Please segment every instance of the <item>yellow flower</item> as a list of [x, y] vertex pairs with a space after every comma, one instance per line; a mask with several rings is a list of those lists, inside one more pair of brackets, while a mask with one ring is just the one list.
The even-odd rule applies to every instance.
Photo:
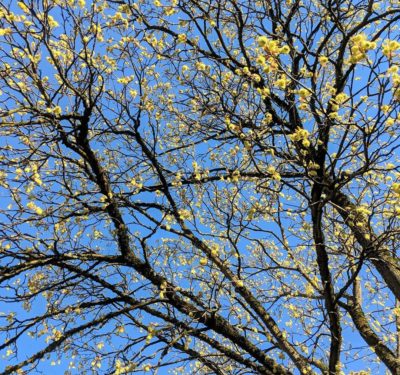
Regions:
[[289, 135], [289, 138], [293, 141], [297, 142], [301, 141], [304, 147], [309, 147], [310, 145], [310, 141], [308, 140], [309, 134], [309, 132], [305, 129], [299, 127], [297, 128], [296, 128], [295, 132]]
[[54, 28], [58, 26], [59, 26], [58, 22], [54, 20], [54, 18], [50, 15], [48, 15], [48, 21], [50, 28]]
[[[288, 46], [286, 46], [282, 47], [284, 52], [282, 52], [280, 47], [279, 46], [279, 42], [275, 40], [270, 39], [265, 36], [260, 36], [257, 41], [260, 47], [262, 47], [269, 55], [274, 56], [278, 55], [280, 53], [285, 53], [285, 51], [287, 51]], [[290, 47], [289, 50], [290, 52]]]
[[261, 95], [262, 99], [263, 99], [269, 96], [270, 95], [270, 91], [269, 88], [263, 87], [265, 88], [257, 88], [257, 92]]
[[335, 98], [335, 102], [339, 104], [343, 104], [349, 97], [347, 94], [342, 92], [342, 93], [337, 94]]
[[180, 209], [179, 211], [178, 209], [179, 218], [182, 220], [190, 219], [191, 217], [191, 212], [187, 209]]
[[400, 49], [400, 44], [398, 41], [394, 40], [388, 40], [388, 39], [384, 41], [383, 46], [383, 53], [386, 57], [390, 58], [394, 55], [392, 54], [399, 49]]
[[197, 69], [200, 71], [202, 71], [206, 69], [206, 64], [205, 64], [201, 62], [196, 62], [196, 64], [195, 64]]
[[269, 39], [265, 36], [260, 36], [257, 40], [257, 41], [259, 45], [259, 46], [264, 48], [267, 44]]
[[308, 108], [308, 104], [305, 102], [301, 103], [300, 103], [298, 107], [299, 107], [300, 110], [306, 110]]
[[393, 183], [392, 187], [392, 191], [397, 195], [400, 197], [400, 183]]
[[267, 125], [271, 123], [273, 119], [273, 117], [271, 113], [267, 112], [267, 114], [266, 112], [263, 121], [262, 119], [263, 124]]
[[21, 10], [25, 13], [29, 13], [29, 9], [22, 1], [18, 1], [17, 4]]
[[127, 77], [122, 77], [117, 79], [117, 82], [122, 84], [125, 85], [126, 85], [133, 80], [133, 76], [125, 76]]
[[256, 60], [257, 64], [262, 65], [264, 65], [266, 63], [266, 59], [263, 55], [259, 55]]
[[0, 27], [0, 36], [10, 35], [12, 32], [13, 31], [9, 28], [1, 29]]
[[272, 179], [278, 181], [282, 180], [281, 179], [281, 177], [279, 173], [274, 166], [269, 166], [267, 169], [267, 173], [269, 173], [271, 178]]
[[350, 60], [349, 58], [350, 63], [354, 64], [366, 58], [366, 53], [370, 50], [375, 49], [377, 45], [376, 44], [375, 42], [371, 42], [367, 40], [367, 36], [363, 33], [355, 35], [350, 39], [350, 44], [351, 48], [350, 49], [351, 55]]
[[62, 110], [60, 106], [56, 106], [53, 108], [47, 108], [47, 111], [48, 113], [52, 113], [56, 115], [56, 116], [60, 116], [62, 112]]
[[96, 345], [99, 350], [100, 350], [104, 347], [104, 343], [102, 342], [101, 342]]
[[143, 366], [143, 370], [146, 372], [150, 371], [151, 369], [151, 365], [147, 364]]
[[243, 280], [239, 280], [235, 281], [236, 286], [239, 287], [243, 287], [244, 285], [244, 284]]
[[306, 98], [310, 95], [310, 94], [309, 90], [305, 88], [302, 88], [297, 91], [297, 92], [301, 98], [305, 99]]
[[219, 251], [219, 245], [217, 244], [213, 244], [211, 247], [212, 250], [211, 251], [212, 256], [217, 256]]
[[186, 42], [187, 38], [188, 37], [184, 34], [179, 34], [177, 38], [179, 43], [183, 43]]
[[386, 121], [386, 126], [389, 127], [393, 126], [395, 122], [395, 119], [393, 118], [388, 118]]
[[283, 90], [286, 89], [287, 85], [289, 84], [290, 80], [286, 78], [286, 77], [282, 75], [279, 79], [274, 82], [274, 85]]
[[288, 54], [290, 51], [290, 47], [287, 45], [285, 45], [280, 48], [280, 53], [284, 54]]
[[32, 202], [28, 202], [27, 204], [27, 208], [36, 212], [36, 214], [41, 215], [43, 214], [43, 209], [35, 205], [36, 204]]
[[326, 66], [329, 60], [328, 57], [324, 56], [320, 56], [318, 60], [321, 66], [324, 67]]

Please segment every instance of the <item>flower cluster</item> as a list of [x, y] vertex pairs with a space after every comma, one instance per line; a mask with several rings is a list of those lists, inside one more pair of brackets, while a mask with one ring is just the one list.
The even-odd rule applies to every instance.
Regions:
[[358, 34], [354, 36], [350, 39], [350, 43], [351, 49], [350, 47], [351, 56], [349, 62], [355, 64], [361, 61], [367, 57], [367, 52], [376, 48], [377, 46], [376, 42], [374, 42], [368, 41], [366, 35], [362, 33], [363, 34]]
[[293, 133], [289, 135], [289, 137], [292, 141], [297, 142], [301, 142], [304, 147], [309, 147], [310, 145], [309, 136], [309, 132], [305, 129], [298, 127]]
[[269, 73], [278, 70], [278, 64], [277, 57], [281, 54], [287, 54], [290, 52], [290, 48], [288, 45], [280, 46], [280, 43], [276, 40], [270, 39], [265, 36], [260, 36], [257, 40], [259, 46], [263, 49], [263, 53], [258, 56], [256, 61], [263, 69], [264, 73]]
[[392, 40], [385, 40], [383, 44], [383, 49], [382, 51], [385, 56], [389, 58], [392, 58], [395, 52], [400, 49], [400, 44], [398, 41]]

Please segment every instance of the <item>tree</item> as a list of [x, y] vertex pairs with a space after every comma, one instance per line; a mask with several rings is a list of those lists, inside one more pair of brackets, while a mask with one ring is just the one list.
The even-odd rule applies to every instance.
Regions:
[[47, 371], [45, 366], [67, 363], [66, 373], [152, 373], [247, 374], [344, 374], [354, 371], [400, 374], [400, 267], [398, 259], [400, 207], [399, 135], [400, 119], [400, 47], [398, 27], [400, 12], [399, 1], [344, 1], [154, 0], [93, 0], [6, 1], [0, 8], [1, 150], [1, 283], [3, 374]]

